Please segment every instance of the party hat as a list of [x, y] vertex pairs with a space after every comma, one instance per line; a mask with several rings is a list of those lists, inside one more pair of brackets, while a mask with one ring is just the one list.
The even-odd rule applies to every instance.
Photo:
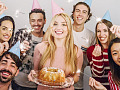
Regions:
[[84, 2], [90, 7], [91, 7], [92, 1], [93, 0], [85, 0]]
[[41, 9], [39, 4], [37, 0], [33, 0], [32, 10], [35, 9]]
[[63, 8], [61, 8], [52, 0], [51, 0], [52, 8], [52, 16], [53, 18], [56, 14], [63, 13], [65, 11], [61, 9]]
[[111, 19], [109, 10], [107, 10], [102, 19], [105, 19], [111, 22]]
[[20, 59], [20, 41], [19, 41], [7, 52], [10, 52], [14, 54], [16, 54]]
[[5, 14], [1, 14], [3, 15], [0, 15], [0, 19], [5, 16]]

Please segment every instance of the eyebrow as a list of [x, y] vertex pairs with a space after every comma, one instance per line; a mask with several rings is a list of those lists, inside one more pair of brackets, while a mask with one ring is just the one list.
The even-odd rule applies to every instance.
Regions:
[[[15, 62], [11, 62], [11, 64], [15, 64], [16, 66], [16, 63]], [[7, 60], [2, 60], [2, 62], [7, 62]]]
[[117, 50], [113, 50], [112, 52], [117, 52]]
[[[3, 26], [1, 27], [7, 28], [9, 27]], [[13, 28], [9, 29], [7, 30], [13, 30]]]
[[[87, 12], [89, 11], [86, 10], [82, 10]], [[76, 9], [74, 10], [79, 10], [80, 12], [80, 9]]]
[[6, 28], [8, 27], [5, 26], [1, 26]]
[[[56, 20], [54, 23], [58, 23]], [[65, 22], [60, 22], [63, 23], [67, 23]]]
[[1, 62], [7, 62], [7, 60], [1, 60]]

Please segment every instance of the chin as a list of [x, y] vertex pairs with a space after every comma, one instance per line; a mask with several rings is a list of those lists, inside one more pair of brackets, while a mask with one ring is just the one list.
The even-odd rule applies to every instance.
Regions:
[[40, 30], [34, 30], [35, 33], [40, 33]]
[[4, 40], [3, 41], [3, 42], [7, 42], [11, 39], [6, 39]]

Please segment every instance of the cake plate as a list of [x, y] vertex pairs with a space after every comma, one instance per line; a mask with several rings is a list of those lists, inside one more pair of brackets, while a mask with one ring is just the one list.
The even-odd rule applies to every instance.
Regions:
[[[69, 88], [72, 84], [73, 86], [74, 80], [72, 80], [72, 81], [67, 78], [65, 79], [65, 83], [61, 84], [63, 85], [57, 85], [57, 84], [54, 86], [46, 84], [48, 83], [44, 81], [44, 82], [44, 84], [42, 83], [43, 81], [42, 81], [36, 77], [38, 77], [38, 75], [35, 75], [38, 73], [34, 74], [32, 74], [33, 82], [34, 82], [39, 85], [51, 88]], [[50, 83], [49, 82], [49, 84], [50, 84]], [[55, 83], [54, 82], [54, 84], [55, 84]]]

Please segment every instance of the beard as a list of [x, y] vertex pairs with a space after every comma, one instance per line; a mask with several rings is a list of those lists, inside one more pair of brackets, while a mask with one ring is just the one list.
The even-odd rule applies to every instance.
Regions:
[[[13, 80], [14, 76], [15, 77], [17, 70], [14, 74], [8, 70], [3, 69], [5, 70], [0, 70], [0, 78], [0, 82], [4, 83], [8, 83], [9, 81]], [[5, 77], [1, 75], [1, 73], [4, 73], [2, 72], [6, 72], [10, 74], [10, 77]]]

